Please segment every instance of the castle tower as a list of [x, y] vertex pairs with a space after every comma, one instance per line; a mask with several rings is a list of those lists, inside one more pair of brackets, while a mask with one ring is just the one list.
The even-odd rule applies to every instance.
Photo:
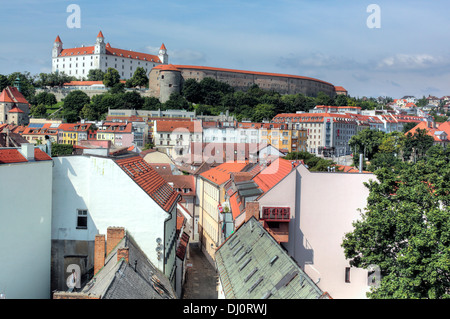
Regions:
[[158, 56], [162, 64], [168, 64], [168, 57], [167, 50], [164, 44], [165, 43], [163, 43], [160, 48]]
[[52, 58], [56, 58], [60, 54], [62, 50], [62, 46], [63, 44], [59, 36], [60, 35], [58, 35], [55, 40], [53, 46], [52, 54]]
[[106, 46], [102, 32], [100, 31], [97, 36], [95, 45], [94, 52], [96, 54], [105, 54], [106, 52]]

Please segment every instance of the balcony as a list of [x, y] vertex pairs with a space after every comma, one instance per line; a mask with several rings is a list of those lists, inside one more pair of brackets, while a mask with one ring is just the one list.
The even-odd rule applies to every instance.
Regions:
[[262, 215], [260, 219], [263, 221], [263, 226], [272, 236], [278, 243], [288, 242], [289, 238], [289, 231], [290, 211], [290, 207], [262, 207]]
[[274, 222], [289, 222], [290, 220], [290, 208], [288, 207], [263, 207], [262, 211], [262, 215], [261, 219], [264, 220]]

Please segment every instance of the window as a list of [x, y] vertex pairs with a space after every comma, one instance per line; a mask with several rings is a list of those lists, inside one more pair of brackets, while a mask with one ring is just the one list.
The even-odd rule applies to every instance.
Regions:
[[346, 283], [350, 283], [350, 267], [346, 267], [345, 270], [345, 281]]
[[76, 228], [79, 229], [87, 229], [87, 210], [83, 209], [77, 209], [77, 224]]

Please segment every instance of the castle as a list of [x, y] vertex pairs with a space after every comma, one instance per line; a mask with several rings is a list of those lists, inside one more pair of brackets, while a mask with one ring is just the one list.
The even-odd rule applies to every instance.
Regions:
[[58, 35], [54, 41], [52, 53], [52, 73], [57, 72], [63, 72], [67, 75], [74, 76], [78, 78], [86, 78], [90, 69], [99, 69], [104, 72], [111, 67], [117, 70], [123, 80], [131, 78], [138, 67], [143, 67], [148, 74], [153, 67], [168, 63], [168, 56], [166, 48], [164, 44], [161, 45], [158, 56], [139, 52], [114, 48], [108, 42], [107, 44], [101, 31], [97, 34], [95, 46], [83, 46], [76, 48], [63, 48], [63, 43]]
[[106, 44], [101, 30], [97, 36], [95, 45], [75, 48], [63, 49], [62, 42], [59, 36], [55, 40], [52, 53], [52, 72], [61, 72], [79, 78], [86, 78], [90, 69], [99, 69], [105, 72], [110, 67], [115, 68], [124, 80], [132, 77], [137, 67], [144, 67], [149, 78], [149, 95], [156, 97], [162, 102], [167, 101], [172, 93], [181, 93], [183, 82], [190, 78], [199, 81], [207, 77], [226, 83], [238, 90], [246, 90], [255, 84], [264, 89], [277, 91], [281, 94], [293, 94], [302, 93], [308, 96], [316, 96], [320, 91], [332, 97], [338, 94], [343, 94], [347, 95], [347, 91], [343, 88], [318, 79], [295, 75], [261, 72], [238, 70], [203, 66], [177, 65], [168, 64], [168, 57], [167, 50], [164, 44], [161, 45], [158, 56], [149, 54], [114, 48], [107, 42]]

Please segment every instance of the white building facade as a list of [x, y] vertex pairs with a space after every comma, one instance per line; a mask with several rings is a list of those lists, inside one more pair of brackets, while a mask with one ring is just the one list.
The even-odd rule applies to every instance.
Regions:
[[2, 183], [0, 194], [0, 248], [2, 252], [0, 267], [0, 298], [11, 299], [50, 299], [51, 222], [52, 194], [52, 159], [36, 149], [33, 144], [22, 144], [22, 149], [8, 148], [0, 148], [0, 179]]
[[127, 79], [131, 78], [138, 67], [143, 67], [147, 75], [152, 68], [158, 65], [168, 63], [168, 56], [166, 48], [163, 43], [160, 49], [159, 55], [155, 55], [110, 47], [112, 46], [106, 42], [102, 32], [100, 31], [93, 46], [84, 46], [64, 49], [63, 44], [59, 36], [54, 41], [52, 52], [52, 73], [58, 72], [81, 79], [86, 77], [91, 69], [100, 69], [105, 73], [109, 67], [114, 68], [119, 72], [121, 79]]
[[[71, 261], [66, 256], [86, 256], [85, 266], [82, 259], [79, 260], [80, 267], [90, 268], [94, 265], [92, 260], [95, 236], [100, 233], [106, 233], [108, 227], [119, 225], [129, 230], [151, 262], [163, 272], [170, 280], [174, 280], [175, 275], [176, 223], [176, 201], [164, 208], [151, 197], [148, 190], [140, 184], [139, 180], [134, 180], [132, 169], [123, 167], [118, 160], [102, 156], [84, 155], [76, 156], [58, 157], [54, 159], [53, 190], [53, 213], [52, 236], [54, 255], [60, 257], [60, 263], [52, 265], [55, 274], [54, 289], [62, 290], [61, 278], [66, 273]], [[145, 174], [150, 171], [142, 159], [137, 160], [135, 156], [130, 161]], [[171, 187], [166, 183], [165, 192], [174, 200]]]
[[310, 172], [304, 165], [300, 165], [259, 199], [260, 217], [264, 208], [271, 207], [286, 207], [290, 210], [289, 237], [288, 241], [282, 244], [286, 249], [308, 275], [323, 291], [327, 291], [334, 299], [365, 299], [370, 286], [368, 284], [368, 271], [360, 268], [351, 267], [341, 246], [345, 234], [353, 230], [352, 223], [361, 217], [358, 208], [362, 210], [366, 207], [369, 191], [362, 183], [377, 179], [375, 175], [362, 173], [344, 173]]

